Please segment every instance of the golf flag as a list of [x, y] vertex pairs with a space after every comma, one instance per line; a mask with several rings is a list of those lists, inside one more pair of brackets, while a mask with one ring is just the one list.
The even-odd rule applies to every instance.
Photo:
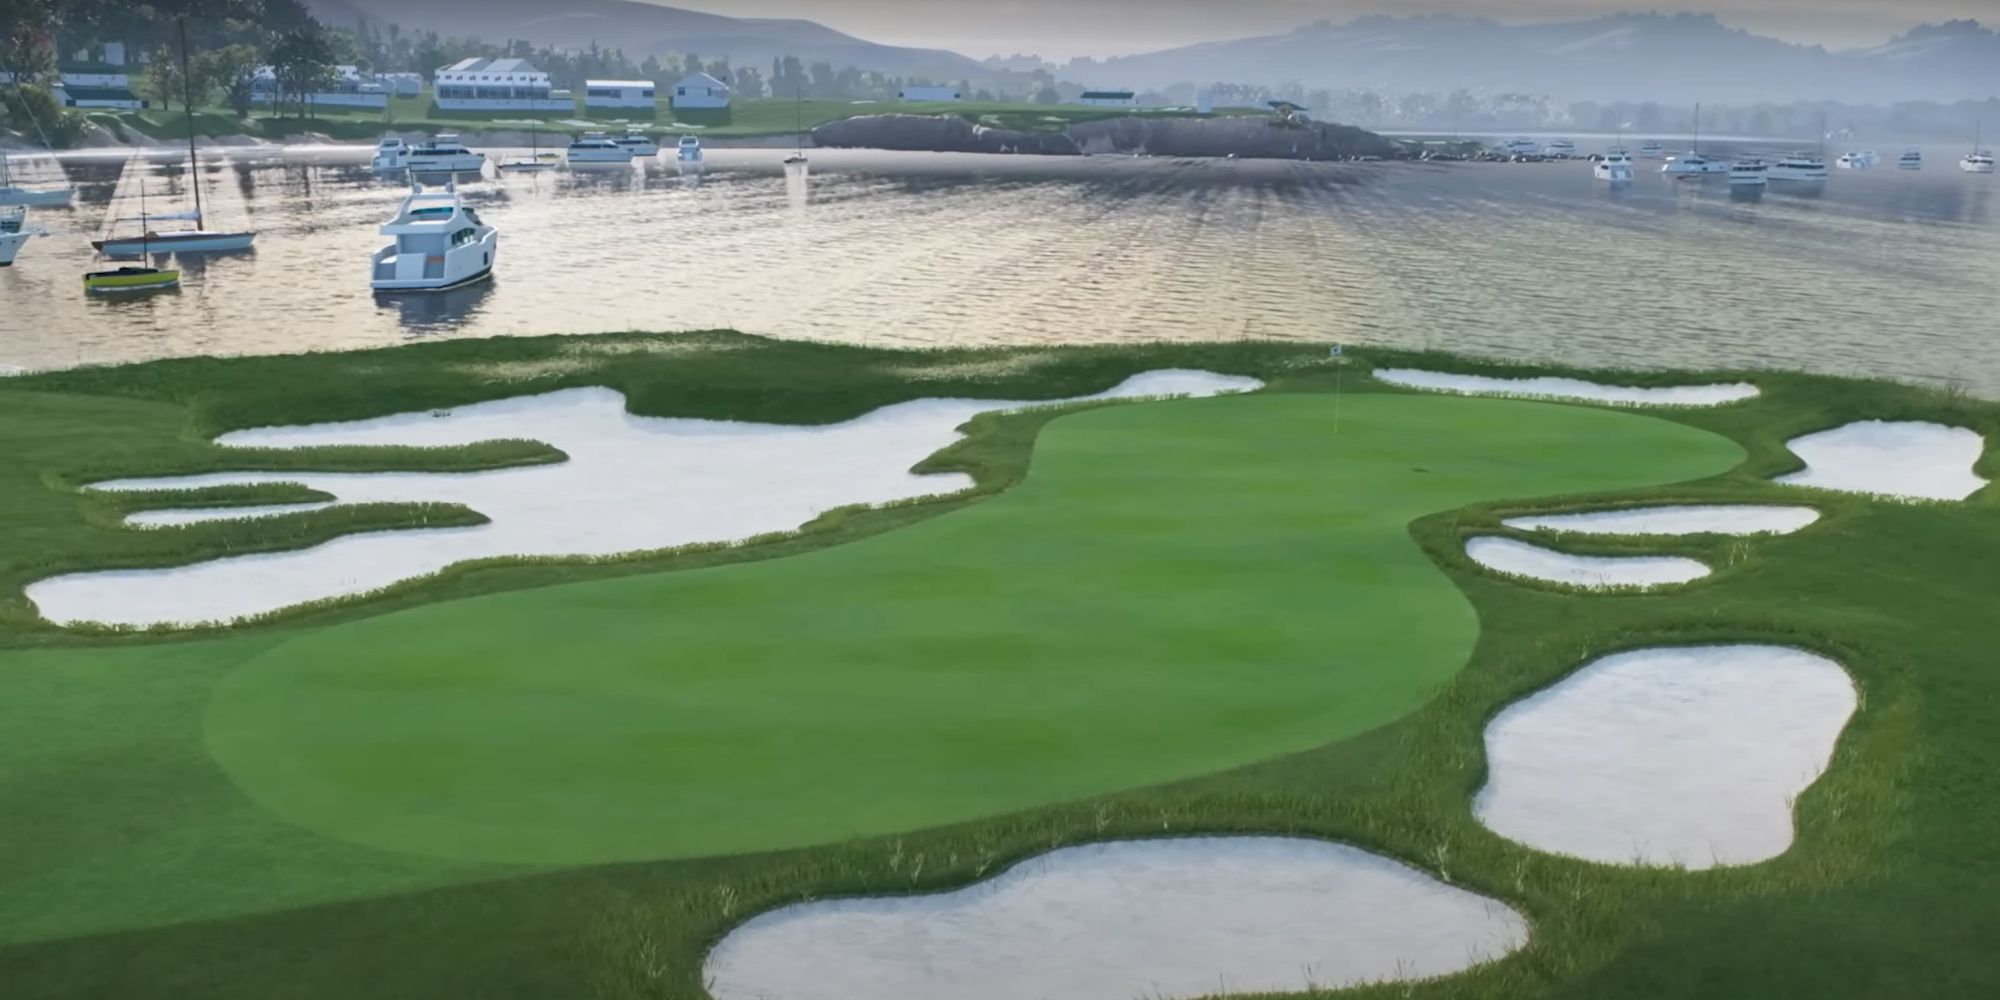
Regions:
[[1329, 356], [1333, 358], [1342, 358], [1344, 349], [1342, 345], [1335, 345], [1329, 348]]

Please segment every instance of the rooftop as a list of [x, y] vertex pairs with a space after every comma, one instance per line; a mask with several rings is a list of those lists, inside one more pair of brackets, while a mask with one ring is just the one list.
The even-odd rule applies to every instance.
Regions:
[[1081, 94], [1081, 99], [1131, 99], [1135, 97], [1135, 91], [1086, 91]]
[[586, 81], [586, 86], [592, 88], [647, 88], [656, 86], [652, 80], [611, 80], [591, 79]]
[[439, 72], [450, 73], [539, 74], [543, 72], [526, 60], [514, 58], [468, 58], [443, 69]]

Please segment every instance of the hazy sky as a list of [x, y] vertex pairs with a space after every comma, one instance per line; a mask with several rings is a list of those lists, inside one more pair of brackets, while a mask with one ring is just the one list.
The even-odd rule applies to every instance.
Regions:
[[953, 49], [974, 56], [1029, 52], [1056, 59], [1147, 51], [1191, 43], [1283, 31], [1320, 18], [1339, 20], [1366, 13], [1460, 12], [1482, 14], [1502, 20], [1536, 20], [1589, 16], [1628, 9], [1711, 10], [1731, 25], [1799, 41], [1844, 47], [1875, 44], [1918, 23], [1968, 17], [2000, 21], [2000, 0], [1680, 0], [1332, 0], [652, 0], [659, 3], [745, 17], [805, 17], [877, 42]]

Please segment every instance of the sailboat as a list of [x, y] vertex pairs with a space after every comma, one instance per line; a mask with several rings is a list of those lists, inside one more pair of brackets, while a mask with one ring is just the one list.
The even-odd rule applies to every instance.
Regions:
[[34, 189], [14, 186], [11, 172], [11, 157], [0, 152], [0, 205], [15, 205], [49, 207], [68, 206], [72, 196], [72, 188], [66, 185], [58, 188]]
[[[255, 232], [221, 232], [206, 229], [202, 203], [200, 170], [192, 117], [192, 84], [187, 65], [189, 47], [185, 17], [179, 23], [183, 80], [189, 80], [184, 107], [188, 137], [190, 186], [193, 192], [193, 212], [152, 215], [143, 212], [138, 218], [117, 220], [123, 222], [137, 222], [141, 230], [140, 236], [92, 241], [101, 254], [113, 256], [143, 255], [154, 248], [164, 252], [208, 252], [250, 249], [255, 237]], [[151, 231], [154, 221], [193, 221], [194, 228], [163, 233]]]
[[[147, 266], [126, 266], [108, 270], [88, 272], [82, 278], [87, 292], [110, 293], [157, 290], [178, 286], [181, 272], [173, 269], [160, 269]], [[144, 180], [140, 180], [141, 211], [144, 216], [146, 199]], [[150, 249], [142, 236], [140, 256], [144, 258]]]
[[797, 115], [797, 123], [796, 134], [797, 146], [795, 152], [785, 158], [783, 162], [787, 165], [806, 164], [808, 159], [803, 150], [803, 100], [801, 86], [796, 93], [795, 104]]
[[531, 129], [532, 156], [526, 159], [517, 158], [502, 163], [496, 168], [501, 171], [514, 172], [539, 172], [553, 169], [555, 164], [551, 159], [544, 158], [539, 148], [539, 129]]
[[1960, 162], [1961, 170], [1968, 173], [1981, 174], [1995, 174], [1996, 162], [1992, 153], [1981, 148], [1983, 137], [1983, 120], [1976, 126], [1974, 143], [1972, 149]]
[[1728, 174], [1731, 168], [1728, 162], [1702, 156], [1699, 151], [1699, 128], [1700, 104], [1695, 107], [1694, 127], [1691, 151], [1684, 155], [1670, 158], [1661, 170], [1665, 174], [1683, 179], [1705, 175]]

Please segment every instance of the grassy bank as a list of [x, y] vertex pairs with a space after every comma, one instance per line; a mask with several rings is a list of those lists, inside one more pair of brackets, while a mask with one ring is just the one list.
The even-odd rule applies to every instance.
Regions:
[[[1518, 907], [1535, 922], [1528, 949], [1464, 976], [1357, 995], [1447, 997], [1983, 996], [2000, 990], [1982, 930], [2000, 919], [2000, 853], [1987, 834], [2000, 814], [2000, 687], [1983, 654], [2000, 636], [1986, 608], [2000, 581], [1994, 490], [1959, 505], [1905, 505], [1777, 488], [1786, 437], [1856, 419], [1936, 419], [2000, 436], [2000, 406], [1881, 383], [1769, 374], [1756, 401], [1718, 409], [1638, 414], [1569, 406], [1415, 397], [1365, 380], [1373, 354], [1337, 371], [1314, 347], [1252, 344], [922, 354], [704, 336], [464, 341], [314, 357], [173, 361], [0, 380], [0, 511], [0, 723], [12, 755], [0, 788], [0, 972], [14, 996], [700, 997], [700, 955], [716, 935], [762, 908], [803, 897], [954, 886], [1053, 845], [1127, 836], [1240, 831], [1326, 836], [1383, 851]], [[489, 566], [219, 636], [77, 635], [36, 623], [18, 588], [49, 569], [214, 557], [273, 529], [242, 525], [145, 534], [118, 529], [112, 501], [70, 492], [89, 478], [247, 467], [205, 440], [223, 429], [444, 407], [573, 385], [611, 385], [640, 413], [818, 423], [923, 395], [1047, 398], [1100, 390], [1139, 370], [1198, 367], [1265, 378], [1261, 396], [984, 418], [930, 466], [970, 471], [982, 486], [971, 498], [829, 517], [801, 535], [611, 563]], [[607, 863], [440, 852], [397, 831], [373, 838], [326, 825], [379, 805], [276, 801], [368, 770], [337, 759], [317, 775], [286, 741], [415, 708], [385, 682], [326, 689], [355, 669], [431, 690], [430, 669], [521, 684], [635, 648], [699, 653], [753, 634], [847, 665], [787, 702], [784, 649], [742, 677], [710, 677], [727, 741], [790, 741], [804, 766], [751, 775], [715, 765], [684, 776], [771, 806], [808, 774], [833, 806], [887, 817], [728, 850], [697, 842], [675, 859]], [[1696, 873], [1616, 868], [1545, 856], [1499, 839], [1471, 820], [1485, 719], [1599, 653], [1653, 642], [1790, 642], [1839, 658], [1865, 695], [1828, 774], [1798, 802], [1798, 842], [1769, 864]], [[1592, 595], [1496, 579], [1468, 564], [1461, 540], [1516, 512], [1611, 499], [1810, 501], [1826, 516], [1786, 538], [1618, 541], [1619, 550], [1688, 552], [1718, 565], [1713, 579], [1659, 596]], [[1059, 691], [1138, 753], [1074, 752], [1052, 769], [1053, 728], [993, 756], [976, 788], [1020, 791], [1025, 775], [1110, 757], [1102, 782], [968, 802], [953, 826], [946, 792], [922, 786], [959, 767], [922, 728], [1056, 726], [1046, 699]], [[465, 469], [552, 458], [528, 444], [484, 451], [255, 455], [250, 461]], [[859, 783], [836, 747], [886, 728], [910, 773]], [[974, 585], [905, 587], [869, 574], [953, 552], [952, 572], [1012, 570]], [[928, 643], [937, 656], [983, 664], [977, 684], [932, 692], [911, 668]], [[430, 802], [460, 786], [426, 786], [422, 754], [408, 748], [377, 763]], [[1320, 670], [1252, 672], [1204, 689], [1216, 666], [1300, 661], [1304, 649]], [[346, 530], [323, 512], [284, 519], [291, 545]], [[462, 702], [433, 692], [415, 716], [463, 732]], [[886, 662], [845, 654], [836, 621], [875, 637]], [[905, 603], [939, 631], [886, 642]], [[1399, 695], [1370, 671], [1430, 666]], [[656, 611], [692, 602], [723, 610], [711, 624]], [[1063, 653], [1020, 656], [1020, 636], [1061, 639]], [[1173, 564], [1126, 577], [1113, 571], [1165, 549]], [[726, 833], [726, 800], [688, 816]], [[1388, 577], [1343, 576], [1344, 550]], [[1480, 371], [1480, 363], [1402, 356], [1392, 360]], [[1137, 673], [1160, 684], [1142, 696], [1115, 685]], [[747, 824], [748, 832], [783, 832], [789, 813]], [[1044, 585], [1022, 596], [994, 592], [1017, 577]], [[608, 832], [640, 824], [596, 813]], [[656, 843], [618, 857], [677, 853]]]

